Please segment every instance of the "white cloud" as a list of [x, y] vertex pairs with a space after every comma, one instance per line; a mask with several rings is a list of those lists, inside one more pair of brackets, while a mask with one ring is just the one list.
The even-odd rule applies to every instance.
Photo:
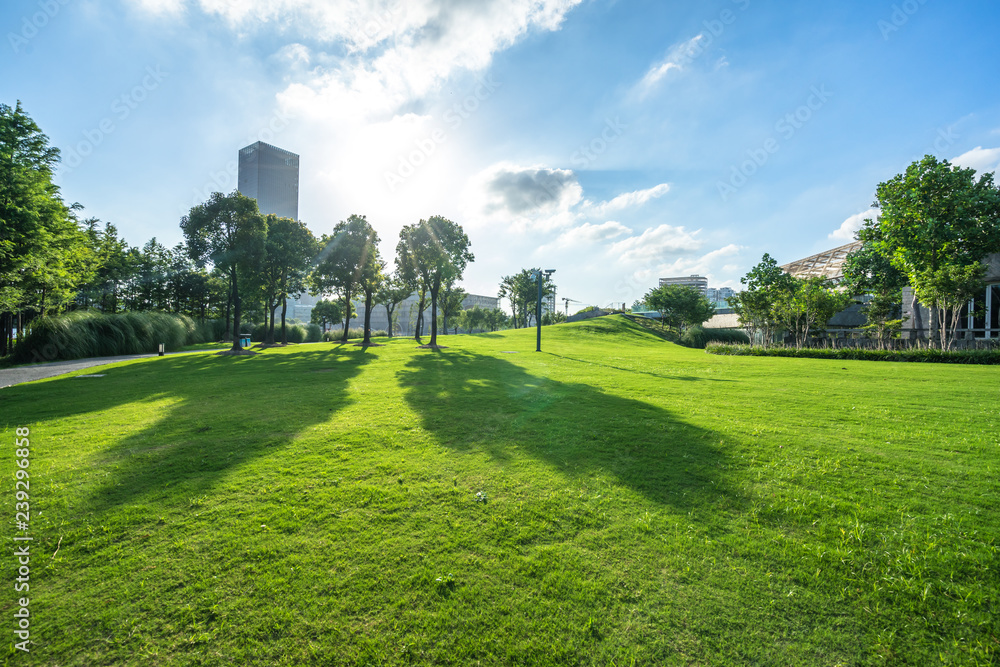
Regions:
[[541, 248], [540, 252], [544, 252], [550, 249], [561, 248], [575, 248], [596, 245], [604, 245], [612, 239], [631, 233], [631, 229], [616, 221], [609, 221], [599, 224], [585, 223], [562, 232], [553, 243]]
[[662, 261], [666, 256], [694, 252], [702, 247], [703, 242], [696, 238], [697, 232], [688, 232], [683, 226], [677, 227], [661, 223], [658, 227], [646, 229], [641, 235], [627, 238], [613, 244], [609, 251], [624, 263], [632, 263], [639, 262], [649, 264]]
[[844, 220], [840, 227], [828, 235], [828, 239], [842, 240], [846, 243], [855, 240], [855, 233], [863, 227], [865, 219], [874, 219], [878, 217], [879, 210], [874, 208], [851, 216]]
[[951, 162], [967, 168], [973, 168], [980, 173], [993, 172], [1000, 168], [1000, 147], [987, 149], [977, 146], [977, 147], [963, 154], [952, 159]]
[[663, 183], [647, 189], [620, 194], [609, 201], [596, 204], [585, 203], [584, 209], [587, 214], [598, 217], [629, 208], [640, 206], [651, 200], [665, 195], [670, 189], [669, 184]]
[[704, 34], [698, 34], [689, 40], [676, 44], [669, 49], [665, 58], [661, 61], [652, 65], [645, 75], [636, 85], [634, 91], [638, 96], [640, 100], [644, 98], [656, 88], [664, 77], [671, 71], [684, 69], [704, 48], [701, 43], [704, 38]]

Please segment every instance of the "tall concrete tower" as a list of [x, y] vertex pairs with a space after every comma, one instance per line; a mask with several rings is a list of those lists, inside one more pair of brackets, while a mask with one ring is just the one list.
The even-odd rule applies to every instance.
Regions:
[[264, 214], [271, 214], [298, 220], [299, 162], [299, 156], [289, 151], [259, 141], [239, 150], [238, 175], [238, 189], [241, 194], [257, 200], [259, 211]]

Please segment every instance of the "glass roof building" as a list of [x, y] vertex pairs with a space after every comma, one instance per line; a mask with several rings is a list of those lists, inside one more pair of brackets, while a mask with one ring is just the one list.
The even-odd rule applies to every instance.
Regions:
[[257, 200], [259, 211], [264, 214], [271, 214], [298, 220], [299, 160], [299, 156], [289, 151], [259, 141], [239, 150], [238, 173], [238, 189], [241, 194]]

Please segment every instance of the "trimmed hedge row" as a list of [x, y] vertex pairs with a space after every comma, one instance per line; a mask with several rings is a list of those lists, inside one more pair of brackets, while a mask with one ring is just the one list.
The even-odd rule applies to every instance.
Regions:
[[221, 337], [224, 324], [216, 321], [196, 322], [187, 316], [157, 312], [134, 312], [112, 315], [91, 311], [76, 311], [57, 316], [35, 319], [20, 342], [16, 345], [10, 358], [13, 363], [43, 362], [84, 358], [153, 353], [157, 352], [159, 343], [164, 343], [167, 350], [174, 351], [185, 345], [214, 341]]
[[[323, 340], [327, 342], [336, 342], [342, 340], [343, 336], [343, 329], [337, 329], [323, 333]], [[364, 331], [363, 327], [352, 327], [348, 329], [348, 340], [364, 339]], [[372, 330], [371, 337], [386, 337], [388, 334], [386, 330]]]
[[[320, 342], [323, 338], [323, 333], [320, 326], [316, 324], [301, 325], [301, 324], [286, 324], [287, 341], [290, 343], [305, 343]], [[266, 335], [266, 329], [264, 324], [258, 324], [253, 326], [250, 332], [251, 340], [255, 342], [263, 342]], [[275, 341], [280, 343], [281, 339], [281, 329], [280, 324], [275, 324]]]
[[737, 329], [713, 328], [704, 328], [700, 326], [689, 327], [681, 336], [679, 343], [687, 347], [702, 349], [712, 342], [731, 344], [750, 344], [750, 339], [744, 331]]
[[909, 362], [966, 364], [992, 365], [1000, 363], [1000, 350], [962, 350], [944, 351], [936, 349], [883, 350], [858, 348], [820, 349], [813, 348], [771, 347], [718, 343], [711, 343], [705, 347], [707, 353], [722, 355], [772, 357], [786, 357], [846, 360]]

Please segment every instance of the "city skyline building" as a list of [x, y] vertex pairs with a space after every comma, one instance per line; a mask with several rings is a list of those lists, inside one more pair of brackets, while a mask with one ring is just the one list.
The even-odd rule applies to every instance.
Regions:
[[261, 214], [272, 214], [298, 220], [299, 170], [299, 154], [259, 141], [239, 149], [237, 190], [245, 196], [256, 199]]
[[702, 295], [706, 295], [708, 288], [708, 281], [707, 277], [696, 275], [662, 278], [659, 279], [659, 286], [674, 285], [688, 286], [697, 289]]

